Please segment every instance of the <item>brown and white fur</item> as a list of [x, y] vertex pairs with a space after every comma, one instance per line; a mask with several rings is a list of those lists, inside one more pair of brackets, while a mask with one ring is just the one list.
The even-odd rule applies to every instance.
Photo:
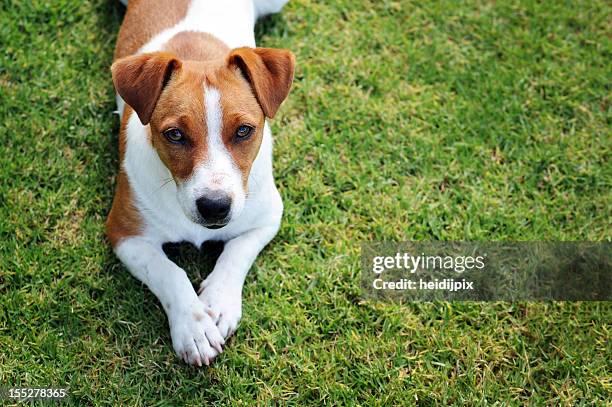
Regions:
[[[112, 70], [121, 121], [119, 150], [120, 164], [115, 197], [107, 222], [107, 233], [117, 256], [135, 277], [147, 285], [160, 301], [168, 317], [174, 350], [187, 364], [206, 365], [220, 353], [227, 337], [235, 331], [241, 317], [243, 281], [258, 253], [276, 234], [280, 223], [283, 206], [272, 175], [272, 137], [265, 119], [273, 117], [290, 90], [294, 68], [294, 56], [287, 50], [255, 48], [254, 23], [260, 15], [279, 11], [287, 0], [131, 0], [119, 33]], [[210, 275], [203, 281], [197, 294], [184, 271], [166, 257], [161, 245], [168, 242], [189, 241], [198, 247], [206, 240], [225, 241], [224, 249]]]

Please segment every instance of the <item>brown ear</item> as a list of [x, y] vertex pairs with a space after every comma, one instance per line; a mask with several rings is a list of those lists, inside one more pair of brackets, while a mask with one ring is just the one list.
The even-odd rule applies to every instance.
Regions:
[[251, 84], [257, 98], [266, 116], [270, 118], [274, 117], [281, 104], [287, 96], [290, 90], [294, 75], [295, 57], [290, 51], [281, 49], [261, 48], [251, 48], [245, 47], [232, 50], [228, 57], [228, 65], [233, 65], [238, 67], [246, 78]]
[[150, 53], [126, 57], [115, 61], [111, 67], [113, 81], [116, 90], [126, 103], [132, 107], [144, 125], [148, 124], [163, 88], [171, 78], [173, 71], [180, 68], [181, 62], [172, 54], [161, 52]]

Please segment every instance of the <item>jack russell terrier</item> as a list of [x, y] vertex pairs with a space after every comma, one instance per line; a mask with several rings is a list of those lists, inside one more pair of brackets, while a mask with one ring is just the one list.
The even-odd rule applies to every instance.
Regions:
[[[161, 303], [168, 317], [174, 351], [187, 363], [198, 366], [207, 365], [221, 352], [225, 341], [237, 328], [242, 312], [242, 289], [245, 278], [257, 255], [279, 230], [283, 206], [272, 175], [272, 136], [265, 119], [274, 116], [289, 92], [293, 78], [295, 61], [293, 54], [286, 50], [255, 47], [254, 27], [257, 17], [279, 11], [288, 0], [130, 0], [118, 37], [114, 62], [111, 68], [121, 120], [119, 150], [120, 165], [114, 201], [107, 222], [107, 234], [117, 256], [135, 277], [148, 286]], [[184, 270], [168, 259], [161, 247], [166, 242], [188, 241], [199, 247], [206, 240], [225, 241], [224, 248], [213, 270], [195, 291]]]

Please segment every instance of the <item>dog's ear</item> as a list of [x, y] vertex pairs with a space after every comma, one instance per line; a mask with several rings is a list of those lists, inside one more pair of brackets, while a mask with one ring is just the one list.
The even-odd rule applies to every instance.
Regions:
[[290, 51], [282, 49], [260, 48], [252, 48], [244, 47], [232, 50], [228, 57], [228, 65], [238, 67], [244, 76], [250, 83], [261, 107], [265, 115], [270, 118], [274, 117], [281, 104], [287, 96], [290, 90], [294, 75], [295, 57]]
[[169, 81], [174, 71], [180, 69], [181, 63], [174, 55], [163, 52], [156, 52], [126, 57], [118, 60], [111, 66], [112, 77], [116, 90], [126, 103], [134, 109], [143, 125], [148, 124], [155, 107], [163, 89]]

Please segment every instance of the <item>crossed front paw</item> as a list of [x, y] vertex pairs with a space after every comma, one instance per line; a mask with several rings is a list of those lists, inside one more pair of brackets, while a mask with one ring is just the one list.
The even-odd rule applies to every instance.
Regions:
[[202, 303], [212, 311], [212, 318], [223, 338], [227, 338], [235, 332], [241, 318], [242, 306], [241, 287], [237, 287], [224, 281], [218, 281], [209, 277], [201, 283], [199, 294], [199, 298]]
[[170, 315], [169, 320], [173, 347], [177, 355], [189, 364], [198, 366], [209, 365], [212, 360], [221, 353], [225, 340], [213, 318], [214, 312], [202, 302], [196, 300], [193, 303], [179, 309]]

